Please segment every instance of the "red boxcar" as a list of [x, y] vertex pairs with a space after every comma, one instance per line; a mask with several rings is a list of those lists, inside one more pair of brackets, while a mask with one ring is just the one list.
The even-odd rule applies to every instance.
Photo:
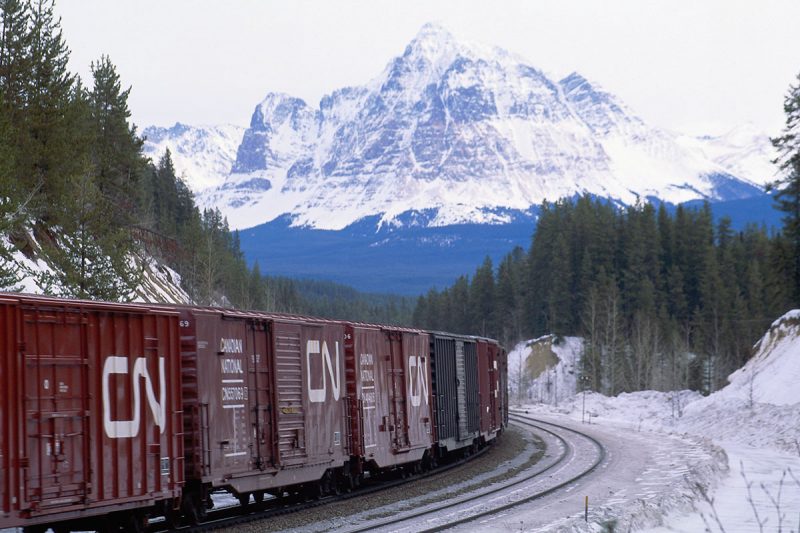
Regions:
[[433, 445], [431, 372], [428, 335], [422, 331], [402, 328], [351, 323], [347, 325], [345, 349], [348, 397], [353, 399], [351, 405], [353, 464], [361, 460], [368, 469], [377, 470], [418, 463], [423, 460]]
[[505, 394], [501, 390], [502, 376], [506, 366], [504, 349], [493, 339], [476, 338], [478, 361], [478, 372], [480, 407], [480, 433], [485, 442], [496, 437], [505, 424], [504, 403]]
[[211, 489], [224, 488], [246, 501], [251, 493], [259, 500], [265, 492], [281, 493], [284, 487], [319, 486], [316, 482], [329, 478], [348, 461], [344, 349], [345, 331], [342, 323], [318, 319], [216, 309], [184, 308], [181, 317], [187, 468], [187, 491], [197, 498], [192, 507], [200, 511], [209, 504], [208, 494]]
[[[121, 305], [7, 294], [0, 296], [0, 494], [0, 527], [28, 526], [55, 521], [62, 522], [123, 511], [177, 505], [184, 479], [178, 313], [164, 308]], [[129, 513], [125, 517], [141, 522], [144, 514]]]

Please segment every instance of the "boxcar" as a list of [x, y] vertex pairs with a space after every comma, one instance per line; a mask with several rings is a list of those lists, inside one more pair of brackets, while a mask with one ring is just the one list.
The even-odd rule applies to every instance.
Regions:
[[474, 337], [435, 332], [430, 334], [430, 344], [435, 411], [434, 423], [435, 427], [435, 435], [440, 455], [477, 444], [480, 433], [480, 407], [477, 345]]
[[181, 385], [178, 320], [177, 312], [156, 307], [120, 305], [11, 294], [0, 297], [0, 527], [29, 526], [54, 521], [63, 524], [102, 515], [132, 521], [127, 528], [142, 527], [146, 508], [172, 508], [180, 497], [184, 472], [180, 389]]
[[348, 397], [352, 398], [349, 417], [352, 422], [352, 464], [365, 466], [373, 471], [405, 466], [421, 467], [423, 460], [428, 461], [433, 442], [432, 419], [431, 373], [428, 335], [422, 331], [402, 328], [349, 323], [345, 330], [345, 353]]
[[504, 385], [505, 353], [496, 341], [484, 338], [438, 332], [431, 332], [430, 339], [435, 410], [434, 422], [436, 439], [440, 455], [460, 449], [473, 450], [479, 445], [494, 438], [505, 425], [505, 392], [500, 389]]
[[505, 425], [504, 404], [504, 396], [501, 386], [504, 382], [503, 376], [506, 366], [504, 350], [495, 340], [483, 338], [475, 338], [477, 353], [477, 364], [479, 388], [480, 416], [480, 429], [481, 439], [485, 442], [494, 439]]
[[187, 472], [187, 494], [196, 499], [188, 504], [188, 514], [202, 513], [210, 504], [209, 491], [224, 487], [246, 503], [252, 493], [259, 501], [265, 492], [282, 495], [284, 488], [323, 487], [348, 461], [345, 390], [344, 345], [345, 333], [343, 323], [318, 319], [216, 309], [184, 308], [181, 317]]

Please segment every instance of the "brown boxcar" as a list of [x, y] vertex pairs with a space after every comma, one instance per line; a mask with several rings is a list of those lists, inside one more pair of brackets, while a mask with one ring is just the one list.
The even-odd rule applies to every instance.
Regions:
[[216, 309], [184, 308], [181, 319], [187, 467], [187, 491], [199, 499], [191, 506], [201, 511], [209, 502], [209, 489], [224, 488], [246, 501], [251, 493], [259, 500], [265, 492], [280, 493], [284, 487], [320, 486], [310, 482], [325, 481], [348, 461], [345, 388], [344, 347], [345, 331], [342, 323], [318, 319]]
[[[120, 305], [22, 295], [0, 295], [0, 476], [0, 527], [24, 526], [81, 519], [121, 511], [143, 509], [162, 504], [174, 505], [180, 496], [184, 470], [183, 454], [178, 314], [170, 309]], [[144, 514], [129, 512], [126, 516], [141, 523]]]
[[354, 466], [361, 462], [369, 468], [376, 470], [417, 463], [425, 459], [433, 444], [432, 419], [431, 373], [428, 335], [420, 330], [350, 323], [346, 327], [346, 342], [347, 390], [350, 401], [350, 417], [352, 428], [351, 446]]
[[501, 377], [504, 366], [504, 349], [494, 340], [482, 338], [476, 338], [477, 352], [480, 407], [480, 430], [482, 438], [486, 441], [493, 439], [502, 428], [504, 423], [503, 407], [503, 400], [505, 395], [501, 393]]

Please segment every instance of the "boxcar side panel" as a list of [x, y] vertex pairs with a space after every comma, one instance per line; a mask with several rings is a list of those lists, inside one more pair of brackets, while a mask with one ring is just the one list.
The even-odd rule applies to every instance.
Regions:
[[300, 359], [302, 379], [305, 388], [303, 392], [305, 417], [305, 453], [308, 458], [308, 462], [317, 464], [326, 463], [339, 465], [343, 463], [347, 454], [344, 441], [346, 431], [344, 426], [345, 408], [344, 328], [342, 324], [327, 323], [323, 325], [303, 325], [301, 336], [303, 355]]
[[[155, 502], [179, 497], [183, 476], [181, 427], [178, 421], [181, 410], [177, 314], [151, 311], [146, 308], [21, 296], [12, 304], [2, 304], [2, 329], [15, 339], [13, 345], [3, 343], [3, 388], [20, 400], [3, 400], [3, 430], [19, 436], [3, 438], [1, 462], [5, 471], [4, 508], [11, 506], [10, 520], [17, 520], [17, 525], [30, 525], [53, 520], [62, 521], [129, 508], [152, 506]], [[17, 385], [7, 386], [11, 377]]]
[[404, 332], [402, 337], [404, 358], [403, 363], [405, 368], [408, 391], [406, 401], [406, 411], [407, 415], [406, 424], [409, 448], [416, 449], [429, 449], [433, 442], [431, 393], [430, 395], [431, 371], [429, 348], [429, 340], [427, 335]]
[[[176, 315], [139, 311], [123, 312], [99, 310], [88, 312], [85, 317], [85, 327], [80, 341], [85, 347], [89, 362], [87, 381], [88, 391], [95, 391], [87, 401], [93, 420], [89, 421], [91, 444], [88, 448], [92, 467], [92, 480], [89, 499], [114, 503], [139, 501], [146, 506], [159, 499], [178, 498], [183, 481], [182, 410], [178, 320]], [[66, 390], [59, 381], [58, 390]]]

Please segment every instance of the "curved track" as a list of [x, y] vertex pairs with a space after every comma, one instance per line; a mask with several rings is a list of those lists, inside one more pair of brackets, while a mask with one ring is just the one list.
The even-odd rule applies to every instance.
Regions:
[[356, 498], [425, 478], [442, 474], [486, 453], [491, 446], [486, 446], [471, 456], [450, 462], [426, 473], [405, 476], [399, 479], [379, 479], [372, 483], [368, 483], [355, 490], [308, 501], [289, 498], [282, 500], [270, 499], [261, 504], [249, 503], [249, 509], [244, 512], [239, 504], [209, 512], [207, 519], [199, 524], [174, 528], [166, 527], [164, 522], [155, 522], [148, 527], [148, 533], [158, 533], [170, 531], [179, 531], [183, 533], [195, 533], [230, 528], [244, 524], [262, 521], [277, 516], [293, 513], [339, 501]]
[[545, 441], [549, 452], [542, 461], [535, 466], [507, 481], [450, 501], [432, 504], [416, 511], [399, 515], [387, 520], [367, 523], [345, 531], [352, 533], [377, 530], [384, 531], [403, 531], [426, 532], [440, 531], [498, 513], [559, 491], [592, 472], [602, 463], [606, 456], [605, 448], [595, 438], [576, 430], [549, 422], [532, 419], [512, 412], [511, 421], [520, 426], [537, 430]]

